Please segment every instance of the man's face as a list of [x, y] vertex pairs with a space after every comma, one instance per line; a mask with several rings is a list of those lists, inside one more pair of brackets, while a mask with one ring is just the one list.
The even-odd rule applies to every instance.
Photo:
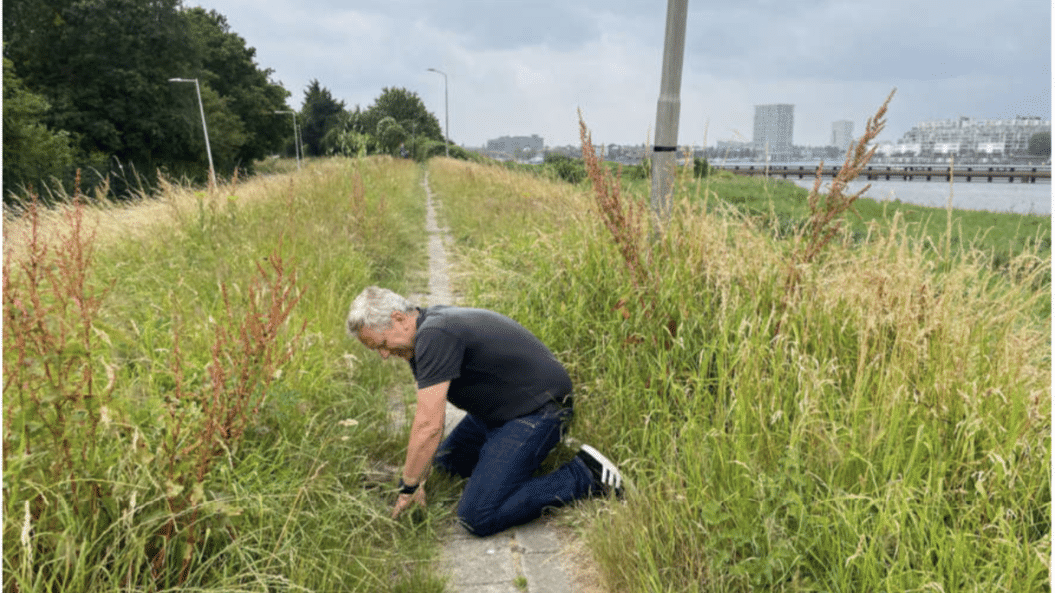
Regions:
[[404, 312], [392, 312], [392, 323], [388, 328], [381, 330], [365, 327], [361, 328], [358, 333], [358, 338], [363, 345], [369, 349], [377, 351], [384, 360], [393, 355], [410, 361], [414, 354], [414, 340], [416, 329], [416, 321]]

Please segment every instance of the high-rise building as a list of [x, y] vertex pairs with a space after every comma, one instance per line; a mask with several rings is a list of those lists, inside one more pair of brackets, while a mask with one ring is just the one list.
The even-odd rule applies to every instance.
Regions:
[[772, 160], [789, 160], [792, 153], [792, 141], [794, 117], [794, 105], [788, 104], [775, 104], [771, 105], [755, 105], [755, 112], [753, 142], [756, 150], [762, 155], [767, 155]]
[[840, 150], [845, 152], [854, 141], [854, 123], [850, 120], [840, 120], [832, 123], [832, 136], [831, 145], [836, 147]]

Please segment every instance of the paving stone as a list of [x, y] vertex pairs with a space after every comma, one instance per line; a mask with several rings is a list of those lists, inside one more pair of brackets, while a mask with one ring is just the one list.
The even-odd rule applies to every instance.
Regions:
[[521, 556], [521, 565], [523, 573], [527, 580], [529, 593], [571, 593], [572, 591], [569, 578], [561, 563], [561, 556], [556, 553], [526, 553]]
[[454, 406], [448, 402], [446, 406], [444, 426], [444, 436], [448, 436], [455, 426], [463, 419], [466, 414], [464, 411]]
[[499, 583], [512, 583], [518, 575], [508, 534], [500, 534], [485, 538], [451, 539], [445, 549], [445, 554], [450, 570], [452, 585], [479, 585]]
[[519, 526], [515, 528], [516, 542], [523, 547], [526, 553], [555, 552], [560, 551], [560, 544], [554, 531], [545, 523], [541, 521], [535, 521], [526, 525]]
[[[453, 593], [523, 593], [523, 589], [518, 589], [513, 582], [508, 583], [495, 583], [491, 584], [463, 586], [452, 589]], [[538, 591], [544, 591], [542, 588]]]

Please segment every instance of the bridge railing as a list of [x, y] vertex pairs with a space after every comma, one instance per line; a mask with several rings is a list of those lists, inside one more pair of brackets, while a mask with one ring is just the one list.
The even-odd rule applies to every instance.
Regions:
[[[1023, 183], [1034, 183], [1039, 179], [1051, 179], [1051, 169], [1042, 167], [980, 167], [973, 166], [953, 169], [950, 175], [955, 179], [963, 179], [969, 182], [974, 180], [991, 182], [995, 179], [1008, 181], [1013, 183], [1016, 179]], [[860, 173], [860, 178], [868, 180], [903, 180], [948, 181], [950, 177], [949, 169], [938, 166], [924, 166], [895, 167], [887, 166], [870, 166]], [[728, 165], [713, 167], [718, 170], [727, 171], [741, 175], [760, 175], [772, 177], [805, 179], [815, 177], [818, 167], [801, 166]], [[835, 165], [821, 168], [821, 175], [825, 177], [835, 177], [841, 166]]]

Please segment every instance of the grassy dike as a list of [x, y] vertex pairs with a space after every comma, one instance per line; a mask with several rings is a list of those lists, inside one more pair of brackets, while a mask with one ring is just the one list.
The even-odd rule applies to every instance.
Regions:
[[394, 467], [402, 461], [406, 436], [389, 432], [387, 390], [393, 382], [407, 379], [347, 339], [342, 325], [349, 303], [362, 286], [374, 282], [407, 292], [422, 289], [424, 204], [417, 164], [384, 158], [359, 161], [336, 159], [311, 163], [302, 173], [261, 177], [208, 194], [171, 186], [160, 199], [123, 209], [71, 209], [6, 221], [4, 231], [4, 591], [443, 591], [443, 583], [431, 574], [433, 512], [422, 520], [390, 520]]
[[[753, 192], [745, 179], [680, 182], [673, 221], [659, 242], [648, 241], [645, 198], [631, 189], [616, 205], [603, 205], [590, 190], [496, 167], [437, 159], [430, 162], [430, 180], [456, 242], [464, 304], [502, 310], [539, 335], [570, 368], [577, 387], [577, 418], [571, 434], [614, 455], [640, 490], [624, 504], [590, 503], [565, 516], [584, 533], [610, 591], [1036, 591], [1050, 588], [1050, 246], [1037, 249], [1033, 231], [997, 266], [991, 249], [955, 230], [963, 215], [943, 212], [936, 232], [902, 212], [882, 212], [863, 237], [846, 233], [809, 264], [789, 264], [795, 228], [763, 214], [771, 205], [746, 212], [735, 203]], [[770, 190], [755, 181], [755, 196]]]

